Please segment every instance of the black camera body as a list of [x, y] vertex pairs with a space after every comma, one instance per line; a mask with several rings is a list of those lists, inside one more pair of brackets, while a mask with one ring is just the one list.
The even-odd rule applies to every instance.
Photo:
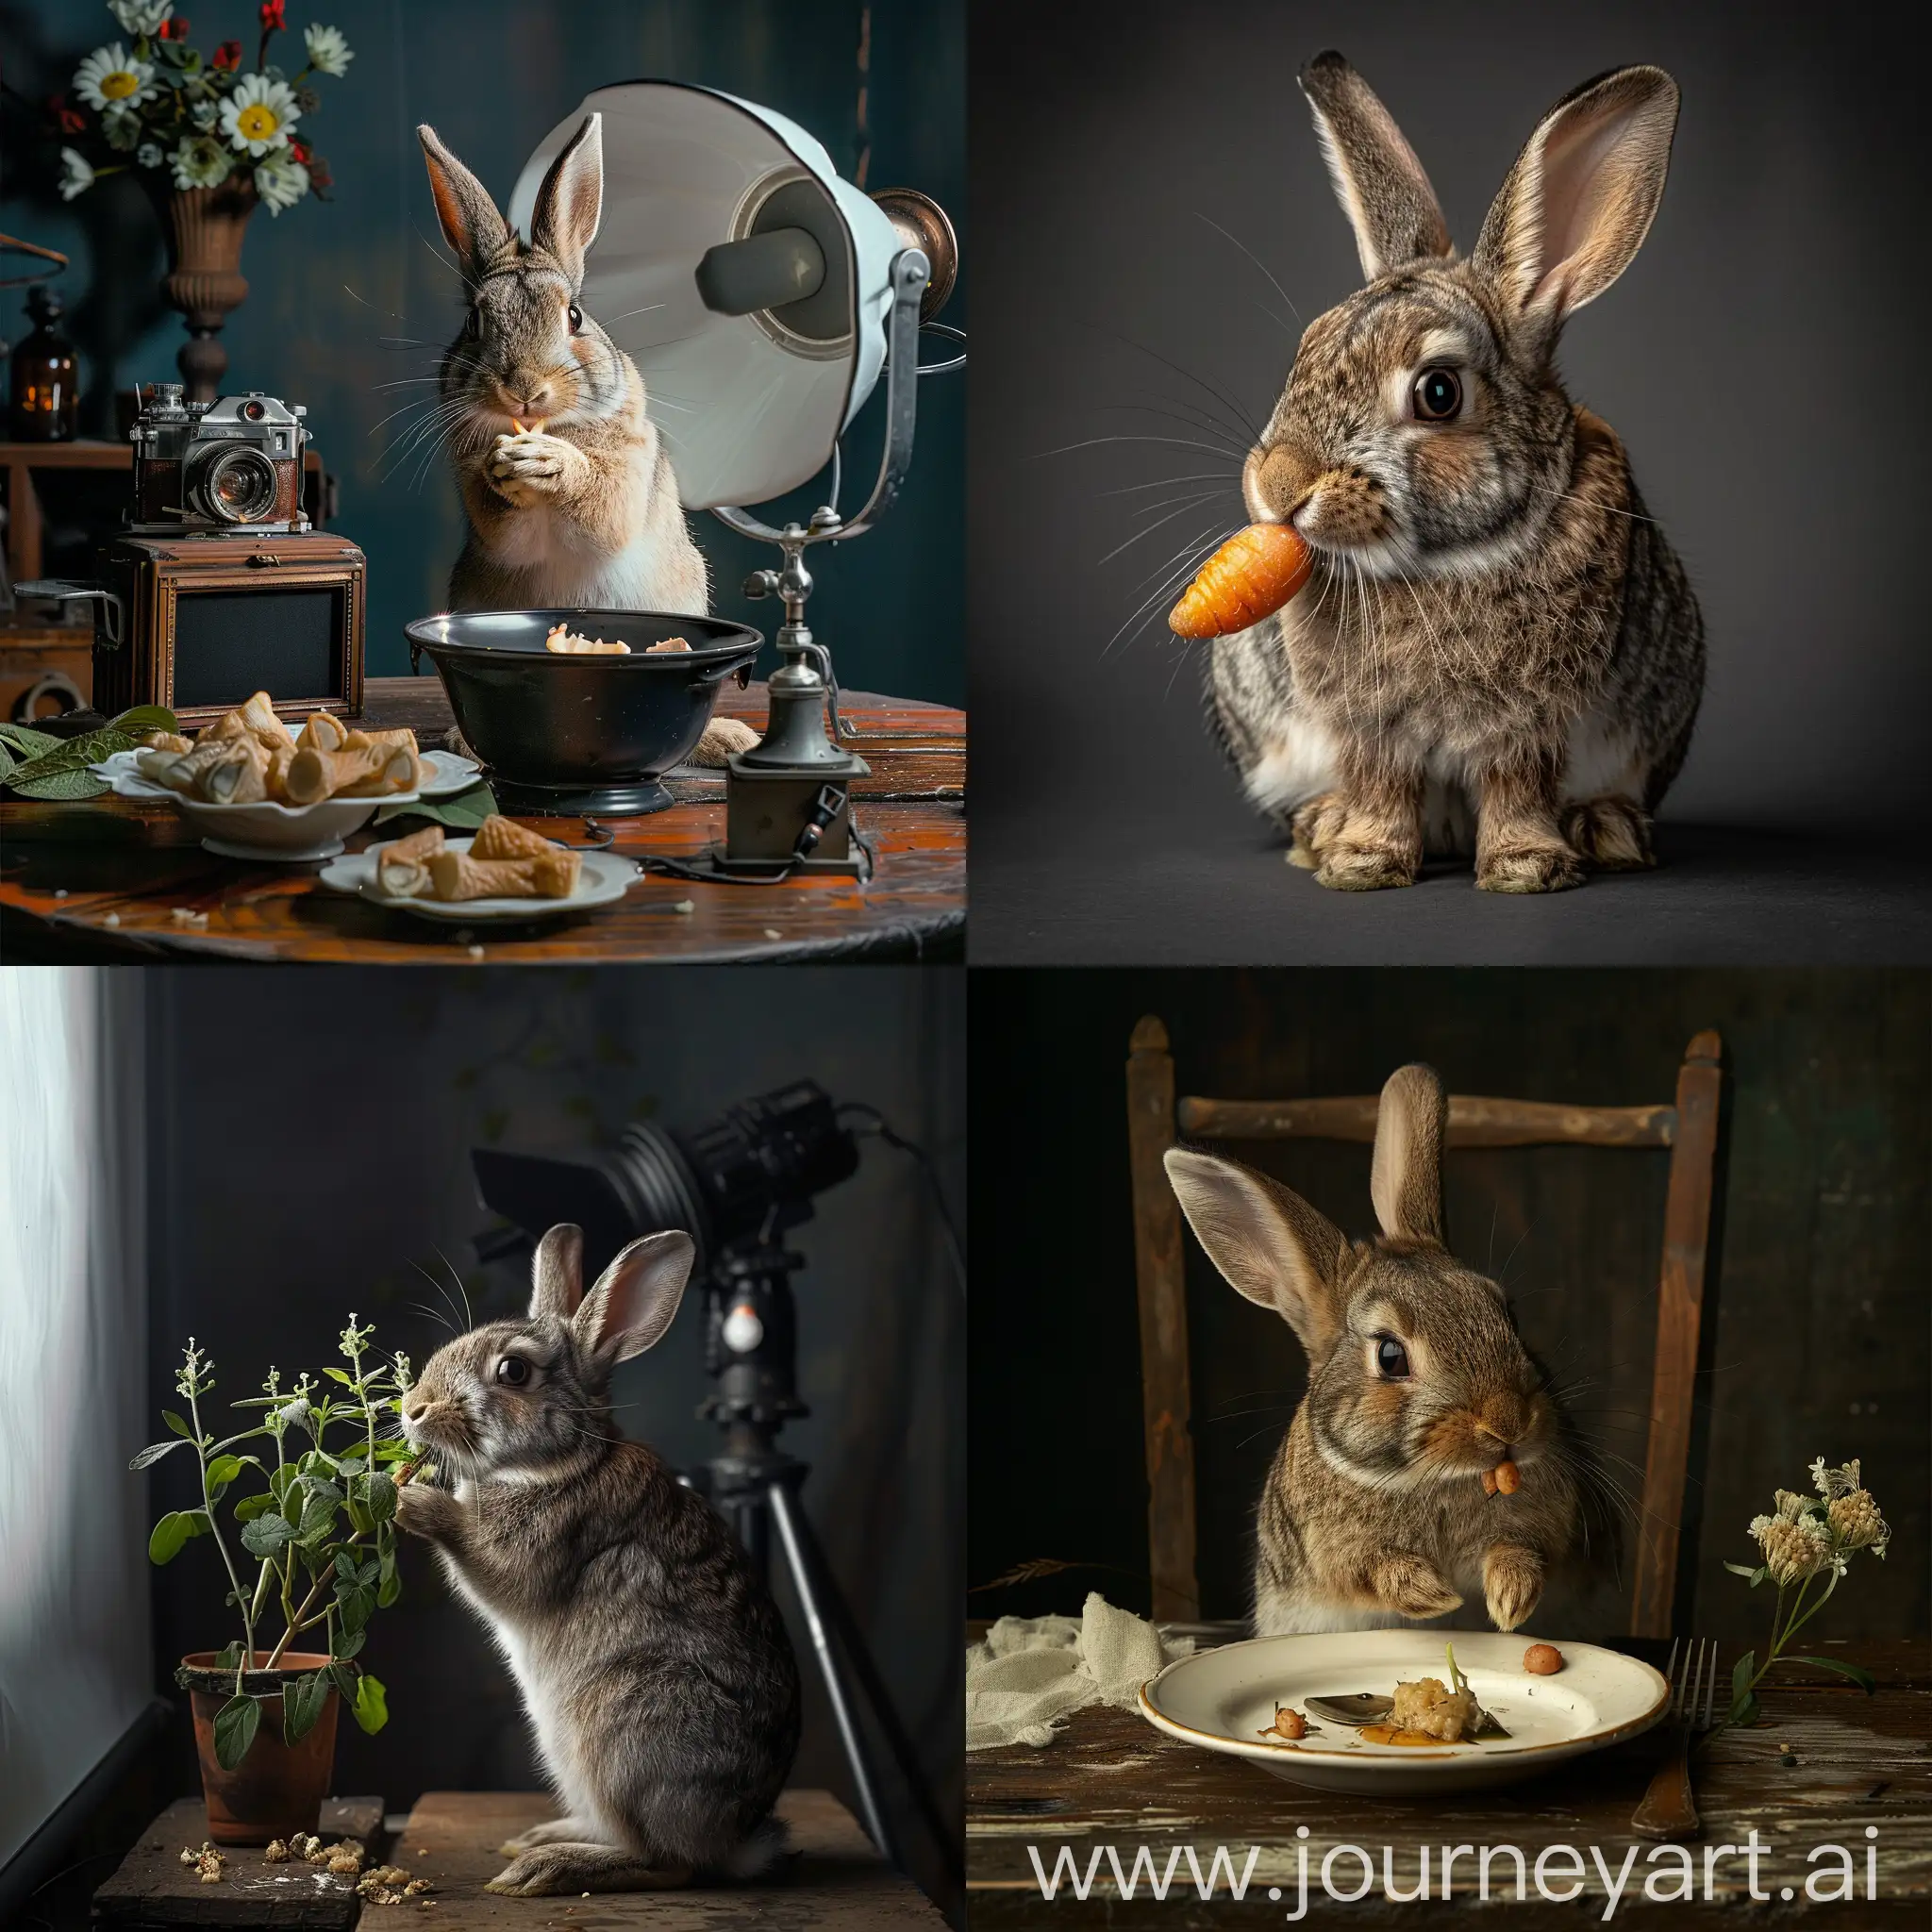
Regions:
[[133, 426], [134, 491], [127, 527], [131, 534], [179, 536], [196, 534], [227, 536], [304, 533], [311, 527], [301, 502], [306, 409], [258, 391], [222, 397], [209, 404], [184, 403], [181, 384], [156, 384]]

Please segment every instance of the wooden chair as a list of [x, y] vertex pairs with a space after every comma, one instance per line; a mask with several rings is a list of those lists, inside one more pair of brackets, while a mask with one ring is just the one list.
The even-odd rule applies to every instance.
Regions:
[[[1684, 1491], [1690, 1452], [1693, 1391], [1711, 1228], [1723, 1088], [1720, 1036], [1707, 1030], [1691, 1038], [1679, 1071], [1674, 1104], [1611, 1108], [1454, 1095], [1448, 1100], [1448, 1148], [1565, 1145], [1667, 1150], [1670, 1156], [1650, 1424], [1630, 1614], [1631, 1636], [1671, 1635]], [[1162, 1621], [1198, 1621], [1194, 1474], [1181, 1213], [1161, 1163], [1175, 1141], [1316, 1139], [1374, 1143], [1379, 1096], [1245, 1101], [1174, 1096], [1174, 1064], [1164, 1024], [1150, 1015], [1132, 1032], [1126, 1079], [1141, 1340], [1154, 1618]]]

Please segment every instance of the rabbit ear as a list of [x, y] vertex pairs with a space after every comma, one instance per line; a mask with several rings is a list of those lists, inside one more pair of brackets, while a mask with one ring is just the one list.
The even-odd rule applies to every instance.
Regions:
[[1245, 1298], [1276, 1310], [1296, 1332], [1311, 1360], [1322, 1359], [1341, 1331], [1338, 1285], [1348, 1244], [1340, 1230], [1293, 1192], [1249, 1168], [1191, 1149], [1172, 1147], [1164, 1157], [1165, 1170], [1189, 1224], [1220, 1274]]
[[1317, 135], [1337, 195], [1354, 229], [1365, 277], [1372, 281], [1392, 269], [1421, 257], [1446, 258], [1453, 252], [1447, 226], [1425, 172], [1384, 105], [1341, 54], [1331, 51], [1316, 56], [1298, 78], [1312, 109]]
[[695, 1257], [694, 1244], [687, 1233], [673, 1231], [649, 1235], [628, 1244], [609, 1264], [577, 1309], [574, 1324], [580, 1345], [610, 1362], [626, 1360], [649, 1349], [659, 1341], [675, 1317]]
[[1487, 215], [1471, 264], [1492, 284], [1507, 314], [1520, 319], [1534, 355], [1546, 357], [1565, 318], [1606, 291], [1627, 267], [1648, 231], [1663, 192], [1679, 104], [1679, 91], [1670, 75], [1655, 66], [1631, 66], [1608, 73], [1578, 87], [1545, 116], [1526, 143]]
[[602, 184], [601, 113], [589, 115], [547, 172], [534, 203], [531, 224], [531, 242], [555, 257], [575, 288], [581, 285], [585, 258], [598, 231], [601, 218]]
[[458, 259], [466, 278], [473, 280], [510, 239], [510, 231], [494, 202], [474, 175], [441, 142], [432, 127], [424, 123], [416, 129], [425, 154], [435, 206], [443, 235]]
[[540, 1241], [533, 1257], [533, 1291], [528, 1313], [533, 1320], [553, 1316], [567, 1323], [577, 1310], [581, 1294], [582, 1230], [575, 1224], [559, 1224], [551, 1227]]
[[1372, 1201], [1385, 1236], [1399, 1240], [1442, 1244], [1441, 1160], [1448, 1101], [1439, 1074], [1426, 1065], [1413, 1064], [1398, 1069], [1387, 1081], [1380, 1096], [1371, 1177]]

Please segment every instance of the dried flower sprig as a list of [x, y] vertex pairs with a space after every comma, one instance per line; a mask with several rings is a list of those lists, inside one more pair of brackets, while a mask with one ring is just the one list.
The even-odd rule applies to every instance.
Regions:
[[[1816, 1494], [1777, 1490], [1773, 1513], [1756, 1516], [1748, 1527], [1763, 1559], [1756, 1566], [1726, 1561], [1724, 1568], [1757, 1587], [1769, 1580], [1776, 1589], [1771, 1641], [1761, 1666], [1755, 1652], [1746, 1653], [1734, 1667], [1729, 1724], [1752, 1724], [1760, 1712], [1756, 1688], [1781, 1657], [1829, 1671], [1858, 1684], [1870, 1695], [1874, 1686], [1870, 1674], [1844, 1659], [1790, 1654], [1789, 1647], [1797, 1633], [1818, 1614], [1846, 1573], [1852, 1554], [1864, 1550], [1883, 1559], [1891, 1532], [1871, 1493], [1861, 1486], [1859, 1460], [1831, 1467], [1820, 1457], [1809, 1467]], [[1813, 1588], [1823, 1577], [1824, 1589], [1814, 1598]]]

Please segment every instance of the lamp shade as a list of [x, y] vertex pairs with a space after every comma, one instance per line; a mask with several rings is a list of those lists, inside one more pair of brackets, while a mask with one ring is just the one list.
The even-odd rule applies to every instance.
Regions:
[[604, 191], [600, 229], [587, 261], [582, 307], [639, 365], [687, 508], [762, 504], [806, 482], [829, 461], [838, 438], [869, 395], [884, 364], [890, 263], [905, 243], [882, 209], [837, 173], [823, 144], [781, 114], [719, 92], [678, 83], [641, 80], [597, 90], [554, 128], [526, 162], [509, 201], [509, 220], [525, 236], [543, 175], [590, 113], [603, 116]]

